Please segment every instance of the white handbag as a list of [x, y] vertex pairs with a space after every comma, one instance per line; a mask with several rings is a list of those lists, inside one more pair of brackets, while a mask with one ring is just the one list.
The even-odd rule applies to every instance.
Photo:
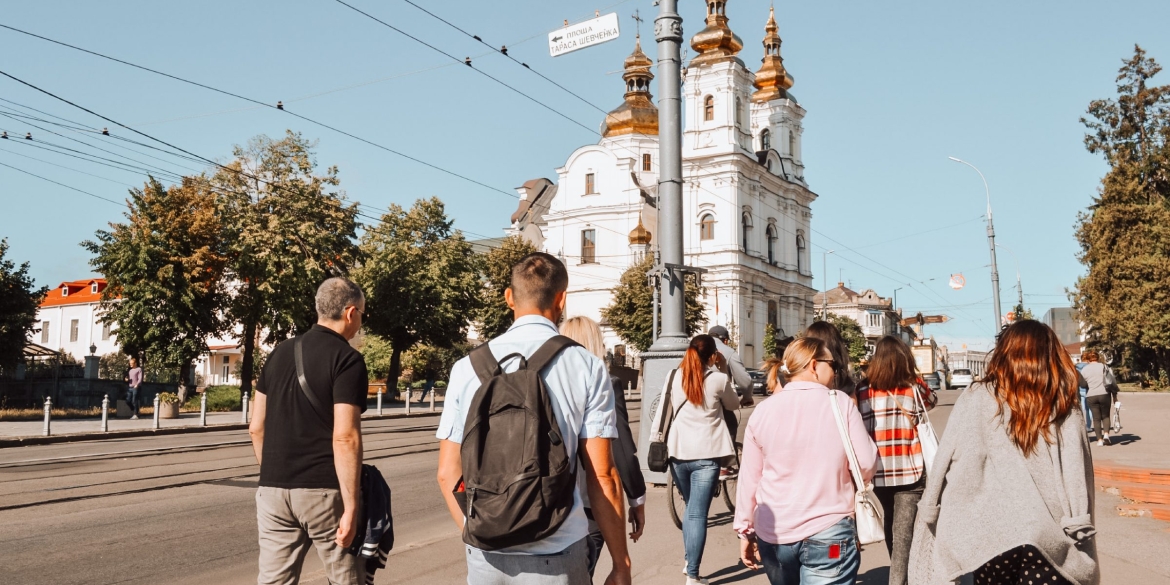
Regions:
[[838, 401], [837, 390], [830, 390], [829, 395], [834, 416], [848, 459], [850, 471], [856, 488], [855, 497], [855, 521], [859, 543], [865, 545], [883, 542], [885, 538], [883, 515], [883, 510], [873, 491], [873, 485], [865, 483], [861, 475], [855, 452]]
[[921, 410], [922, 416], [921, 421], [916, 426], [916, 430], [917, 436], [921, 445], [924, 468], [928, 477], [939, 446], [939, 440], [935, 431], [930, 421], [925, 405], [917, 388], [912, 387], [912, 391], [915, 397], [916, 404]]

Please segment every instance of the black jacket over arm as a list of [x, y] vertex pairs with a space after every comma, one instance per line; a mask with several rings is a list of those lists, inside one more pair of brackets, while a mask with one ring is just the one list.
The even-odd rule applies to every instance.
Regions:
[[610, 377], [613, 385], [617, 418], [617, 427], [618, 437], [612, 444], [612, 455], [627, 497], [630, 501], [646, 496], [646, 487], [643, 475], [636, 454], [636, 444], [632, 435], [625, 397], [620, 381], [615, 377]]

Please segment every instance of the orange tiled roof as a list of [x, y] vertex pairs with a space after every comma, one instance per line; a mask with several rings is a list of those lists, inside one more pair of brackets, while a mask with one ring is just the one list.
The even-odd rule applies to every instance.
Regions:
[[[100, 301], [102, 291], [106, 288], [108, 282], [103, 278], [94, 278], [90, 279], [64, 282], [54, 288], [49, 290], [45, 299], [41, 302], [40, 307], [47, 307], [95, 303]], [[92, 292], [92, 286], [97, 283], [97, 293]]]

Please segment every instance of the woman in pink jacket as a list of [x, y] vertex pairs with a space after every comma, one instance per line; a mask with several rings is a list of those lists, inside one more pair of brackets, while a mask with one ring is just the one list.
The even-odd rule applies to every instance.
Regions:
[[784, 353], [783, 363], [771, 366], [783, 370], [789, 382], [755, 409], [745, 432], [734, 525], [742, 540], [740, 557], [749, 568], [759, 568], [761, 563], [772, 585], [852, 585], [860, 566], [860, 553], [856, 541], [854, 517], [854, 488], [845, 449], [833, 415], [831, 400], [836, 400], [845, 417], [847, 428], [864, 479], [868, 482], [876, 472], [877, 450], [851, 397], [832, 390], [836, 365], [823, 340], [807, 337], [794, 341]]

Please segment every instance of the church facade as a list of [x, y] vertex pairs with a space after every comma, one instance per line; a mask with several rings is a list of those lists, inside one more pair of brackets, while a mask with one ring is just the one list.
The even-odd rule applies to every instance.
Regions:
[[[702, 279], [708, 326], [725, 325], [738, 333], [739, 352], [747, 365], [762, 361], [765, 325], [771, 323], [781, 335], [790, 335], [810, 324], [814, 314], [810, 248], [811, 203], [816, 197], [805, 181], [800, 145], [805, 111], [788, 90], [794, 85], [780, 55], [781, 40], [773, 13], [765, 26], [763, 63], [754, 73], [737, 56], [743, 44], [727, 25], [726, 0], [708, 0], [706, 27], [690, 40], [696, 55], [684, 69], [683, 199], [685, 263], [707, 270]], [[622, 275], [631, 265], [656, 251], [658, 156], [658, 113], [650, 92], [653, 63], [637, 42], [624, 64], [625, 101], [605, 117], [599, 142], [574, 150], [553, 179], [532, 179], [517, 190], [522, 198], [507, 233], [522, 237], [566, 262], [570, 276], [568, 316], [585, 315], [600, 321], [610, 350], [624, 343], [600, 317]]]

